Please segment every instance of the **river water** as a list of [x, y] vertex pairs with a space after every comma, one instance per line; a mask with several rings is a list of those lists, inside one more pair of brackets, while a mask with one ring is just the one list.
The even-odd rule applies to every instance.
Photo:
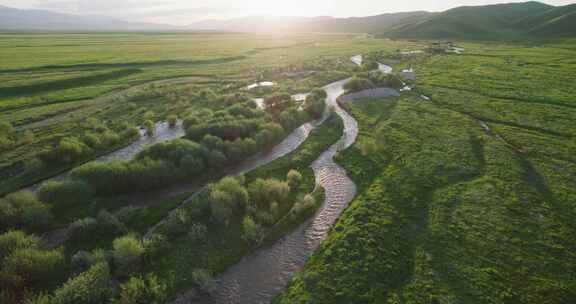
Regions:
[[347, 176], [346, 171], [334, 162], [334, 156], [354, 143], [358, 133], [358, 124], [351, 116], [338, 105], [337, 98], [344, 93], [343, 85], [349, 80], [342, 80], [324, 87], [328, 95], [327, 102], [344, 121], [344, 133], [341, 139], [321, 155], [312, 165], [317, 183], [325, 189], [325, 201], [314, 216], [294, 231], [281, 239], [271, 246], [260, 250], [242, 259], [242, 261], [231, 267], [219, 277], [211, 295], [205, 295], [199, 296], [192, 291], [180, 296], [175, 303], [251, 304], [269, 303], [274, 296], [280, 292], [297, 272], [301, 270], [308, 258], [326, 237], [330, 229], [339, 216], [356, 194], [356, 187], [352, 180]]

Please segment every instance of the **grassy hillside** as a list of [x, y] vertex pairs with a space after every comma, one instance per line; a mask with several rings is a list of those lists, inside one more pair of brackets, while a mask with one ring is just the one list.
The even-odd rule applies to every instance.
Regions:
[[540, 35], [567, 36], [572, 36], [576, 35], [576, 4], [560, 7], [552, 8], [540, 14], [521, 20], [518, 24], [519, 27], [525, 27], [530, 29], [530, 32]]
[[[321, 247], [310, 259], [303, 272], [274, 303], [350, 303], [413, 304], [484, 303], [560, 304], [576, 302], [575, 257], [576, 239], [575, 213], [576, 161], [573, 152], [576, 147], [576, 106], [572, 97], [576, 92], [574, 73], [574, 42], [535, 48], [527, 48], [504, 45], [466, 44], [467, 56], [435, 56], [415, 67], [418, 74], [419, 94], [407, 93], [396, 99], [369, 99], [346, 105], [360, 124], [360, 135], [356, 145], [338, 158], [360, 188], [358, 194]], [[430, 97], [430, 101], [420, 98], [420, 92]]]
[[553, 7], [537, 2], [528, 2], [526, 3], [517, 3], [482, 6], [460, 7], [452, 9], [422, 21], [406, 25], [400, 28], [384, 32], [383, 35], [393, 37], [435, 39], [469, 39], [492, 40], [526, 38], [528, 32], [524, 29], [513, 26], [519, 21], [529, 16], [538, 14]]

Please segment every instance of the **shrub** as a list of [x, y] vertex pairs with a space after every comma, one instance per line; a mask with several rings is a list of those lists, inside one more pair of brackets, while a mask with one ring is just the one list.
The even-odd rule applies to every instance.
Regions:
[[276, 218], [272, 213], [265, 210], [259, 210], [261, 211], [257, 211], [255, 215], [255, 218], [258, 223], [261, 223], [267, 226], [271, 226], [272, 225], [276, 222]]
[[117, 145], [120, 141], [120, 136], [116, 133], [112, 131], [108, 130], [101, 135], [101, 144], [104, 148], [108, 148]]
[[92, 152], [92, 150], [83, 142], [74, 137], [69, 137], [61, 140], [57, 149], [56, 150], [56, 159], [62, 162], [66, 163], [70, 163], [79, 160]]
[[95, 264], [95, 260], [94, 256], [90, 253], [85, 251], [80, 251], [78, 252], [72, 256], [71, 261], [71, 265], [74, 272], [74, 273], [78, 274], [83, 272], [87, 270]]
[[89, 163], [73, 170], [70, 175], [73, 178], [84, 182], [91, 186], [99, 195], [107, 195], [127, 192], [144, 191], [161, 187], [182, 178], [181, 172], [168, 162], [159, 160], [142, 159], [144, 160], [130, 161], [96, 162]]
[[312, 117], [317, 119], [321, 117], [322, 117], [326, 107], [326, 104], [324, 99], [307, 99], [306, 104], [306, 109], [305, 107], [306, 112], [310, 114]]
[[98, 227], [99, 233], [110, 235], [119, 235], [127, 233], [128, 231], [127, 227], [114, 215], [105, 210], [101, 210], [98, 215], [97, 222], [98, 220]]
[[108, 264], [104, 263], [98, 263], [90, 268], [89, 270], [69, 280], [61, 287], [55, 291], [51, 304], [97, 304], [106, 303], [112, 295], [110, 271]]
[[[48, 294], [42, 293], [38, 294], [27, 295], [24, 304], [52, 304], [51, 298]], [[0, 303], [17, 303], [15, 302], [1, 302], [0, 300]]]
[[0, 121], [0, 137], [6, 137], [10, 136], [13, 132], [14, 130], [11, 124], [12, 123], [10, 123], [6, 121], [2, 121], [1, 123]]
[[148, 239], [144, 240], [143, 244], [145, 251], [145, 257], [149, 260], [160, 256], [169, 250], [171, 244], [166, 238], [165, 236], [159, 233], [155, 233]]
[[291, 189], [295, 190], [296, 189], [299, 187], [303, 177], [301, 173], [296, 170], [290, 170], [287, 175], [287, 181]]
[[270, 205], [270, 212], [276, 220], [278, 218], [280, 214], [280, 210], [279, 205], [277, 202], [272, 202]]
[[360, 91], [368, 89], [374, 88], [374, 84], [369, 80], [364, 78], [354, 77], [351, 80], [344, 85], [344, 89], [349, 93], [357, 92]]
[[201, 163], [200, 166], [204, 166], [204, 163], [208, 155], [208, 150], [201, 145], [189, 140], [183, 139], [177, 139], [153, 145], [145, 149], [138, 154], [136, 158], [139, 160], [147, 159], [165, 161], [169, 162], [177, 167], [183, 167], [191, 164], [182, 164], [185, 162], [196, 162]]
[[19, 140], [19, 144], [24, 145], [28, 145], [33, 143], [35, 139], [34, 131], [33, 133], [31, 130], [26, 130], [22, 135]]
[[236, 211], [243, 211], [246, 207], [249, 199], [249, 195], [247, 190], [243, 185], [241, 179], [233, 177], [225, 177], [219, 181], [219, 182], [212, 186], [212, 191], [221, 191], [225, 193], [229, 196], [230, 200], [231, 207]]
[[46, 228], [51, 224], [53, 217], [48, 207], [37, 199], [31, 192], [25, 191], [8, 194], [4, 199], [0, 199], [0, 226], [3, 230], [24, 228], [26, 230], [42, 230]]
[[188, 236], [192, 242], [198, 242], [202, 243], [206, 241], [207, 240], [207, 236], [208, 230], [206, 226], [202, 224], [194, 223], [190, 228], [188, 234]]
[[166, 303], [167, 297], [167, 285], [159, 281], [159, 280], [154, 274], [143, 277], [132, 277], [125, 283], [120, 286], [120, 295], [119, 304], [162, 304]]
[[113, 253], [114, 263], [117, 273], [121, 276], [128, 276], [137, 272], [140, 270], [142, 262], [142, 258], [145, 251], [143, 244], [133, 235], [129, 235], [116, 239], [113, 243]]
[[154, 135], [156, 131], [156, 127], [153, 121], [149, 120], [146, 120], [143, 125], [146, 130], [146, 132], [148, 136], [152, 136]]
[[33, 287], [40, 283], [56, 279], [61, 275], [64, 262], [64, 256], [61, 252], [56, 250], [48, 251], [44, 251], [32, 248], [16, 250], [6, 257], [2, 264], [2, 269], [4, 273], [13, 278], [24, 287]]
[[167, 118], [168, 123], [170, 127], [171, 128], [177, 127], [176, 126], [178, 121], [178, 117], [175, 115], [169, 115]]
[[216, 190], [212, 190], [210, 194], [210, 198], [211, 214], [214, 221], [221, 224], [228, 225], [228, 221], [232, 216], [234, 212], [232, 200], [232, 197], [228, 194], [222, 191]]
[[9, 138], [0, 136], [0, 152], [3, 151], [7, 151], [13, 148], [14, 146], [14, 141]]
[[96, 219], [92, 218], [86, 218], [80, 219], [75, 221], [68, 226], [67, 230], [68, 238], [72, 240], [78, 241], [87, 240], [93, 237], [97, 233], [98, 227], [98, 223]]
[[256, 208], [269, 208], [270, 204], [275, 201], [280, 203], [284, 203], [287, 199], [290, 193], [290, 187], [287, 182], [283, 182], [276, 179], [269, 179], [265, 180], [261, 179], [257, 179], [252, 183], [248, 186], [250, 196], [257, 205]]
[[209, 292], [211, 291], [211, 287], [214, 283], [214, 279], [212, 273], [207, 270], [201, 269], [197, 269], [193, 270], [192, 275], [193, 282], [197, 285], [199, 289], [205, 292]]
[[226, 157], [222, 152], [214, 150], [211, 150], [208, 156], [208, 162], [209, 168], [213, 169], [218, 170], [224, 167], [228, 161]]
[[80, 181], [68, 180], [63, 181], [49, 181], [42, 184], [37, 193], [39, 199], [54, 206], [65, 207], [78, 206], [84, 204], [89, 204], [93, 198], [93, 190], [85, 183]]
[[83, 142], [91, 148], [94, 149], [98, 149], [101, 145], [101, 141], [100, 137], [97, 134], [93, 133], [85, 133], [83, 137]]
[[167, 221], [163, 226], [163, 230], [169, 237], [174, 238], [180, 236], [186, 232], [187, 223], [189, 222], [190, 218], [189, 214], [188, 214], [187, 210], [182, 209], [178, 209], [176, 212], [170, 215]]
[[312, 195], [306, 195], [304, 198], [294, 204], [293, 211], [294, 215], [300, 214], [306, 211], [313, 209], [316, 205], [316, 201]]
[[243, 230], [243, 239], [251, 243], [259, 243], [261, 240], [263, 236], [262, 228], [257, 224], [254, 221], [251, 217], [245, 217], [242, 224]]
[[120, 137], [124, 139], [136, 139], [140, 137], [140, 132], [138, 128], [134, 127], [128, 127], [123, 131], [121, 132]]
[[40, 239], [33, 235], [28, 235], [22, 231], [12, 230], [0, 235], [0, 261], [13, 252], [17, 250], [24, 249], [37, 249], [40, 243]]

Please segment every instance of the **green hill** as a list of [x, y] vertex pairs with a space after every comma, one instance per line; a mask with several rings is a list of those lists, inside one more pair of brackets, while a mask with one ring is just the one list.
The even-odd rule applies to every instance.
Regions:
[[565, 6], [552, 8], [540, 13], [525, 18], [516, 23], [517, 27], [527, 29], [533, 34], [540, 35], [572, 36], [576, 35], [576, 4], [573, 4]]
[[525, 27], [517, 25], [529, 17], [539, 15], [544, 11], [548, 11], [557, 8], [538, 2], [527, 2], [525, 3], [516, 3], [481, 6], [468, 6], [455, 8], [433, 16], [424, 20], [386, 31], [377, 33], [382, 36], [404, 38], [447, 39], [445, 38], [457, 39], [469, 39], [492, 40], [515, 39], [530, 36], [530, 32]]

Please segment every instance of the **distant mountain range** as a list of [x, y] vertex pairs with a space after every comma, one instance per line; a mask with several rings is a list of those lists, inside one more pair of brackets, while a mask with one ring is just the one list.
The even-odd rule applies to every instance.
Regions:
[[180, 28], [174, 26], [145, 23], [129, 22], [109, 17], [99, 16], [84, 16], [65, 14], [44, 10], [29, 10], [17, 9], [4, 6], [0, 6], [0, 31], [72, 31], [76, 32], [81, 31], [144, 31], [167, 30], [175, 30]]
[[167, 25], [128, 22], [112, 18], [96, 16], [79, 16], [62, 14], [39, 10], [20, 10], [0, 6], [0, 30], [97, 31], [164, 31], [187, 30], [210, 30], [252, 32], [289, 32], [354, 33], [368, 33], [378, 37], [424, 39], [510, 40], [546, 37], [576, 37], [576, 4], [556, 7], [538, 2], [526, 2], [480, 6], [464, 6], [437, 13], [421, 11], [386, 14], [366, 17], [344, 18], [320, 17], [274, 17], [260, 16], [239, 18], [227, 20], [208, 20], [194, 23], [188, 26], [182, 27]]

